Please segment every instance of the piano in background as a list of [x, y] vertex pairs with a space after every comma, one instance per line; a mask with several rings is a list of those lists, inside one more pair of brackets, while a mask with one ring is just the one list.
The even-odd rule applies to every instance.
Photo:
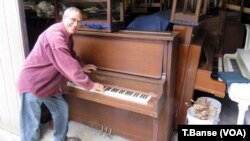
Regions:
[[224, 70], [222, 71], [229, 72], [240, 72], [242, 76], [248, 79], [250, 79], [250, 50], [248, 49], [237, 49], [237, 52], [234, 54], [225, 54], [223, 57], [223, 66]]
[[246, 111], [247, 111], [250, 104], [250, 97], [249, 93], [250, 87], [249, 83], [250, 81], [250, 28], [249, 24], [245, 24], [246, 28], [246, 32], [245, 43], [244, 48], [238, 48], [235, 53], [231, 54], [224, 54], [222, 58], [222, 63], [219, 63], [221, 64], [223, 69], [218, 76], [220, 78], [227, 84], [227, 89], [230, 99], [238, 103], [238, 108], [239, 110], [238, 115], [237, 124], [244, 124], [244, 120]]
[[[86, 91], [74, 85], [70, 84], [67, 92], [66, 99], [69, 105], [69, 111], [70, 120], [77, 121], [99, 129], [105, 128], [107, 132], [119, 135], [135, 141], [166, 141], [170, 139], [173, 129], [174, 107], [174, 99], [177, 52], [176, 39], [177, 33], [173, 32], [143, 32], [122, 30], [117, 32], [111, 33], [84, 31], [80, 31], [73, 37], [75, 45], [74, 48], [80, 59], [89, 64], [94, 64], [98, 66], [98, 70], [88, 75], [92, 80], [103, 84], [115, 90], [110, 95]], [[142, 93], [150, 96], [149, 101], [143, 102], [137, 102], [133, 97], [125, 96], [125, 99], [114, 96], [123, 90], [133, 93]]]
[[[218, 40], [221, 35], [221, 26], [223, 22], [223, 18], [224, 12], [220, 11], [211, 14], [211, 15], [205, 13], [209, 10], [208, 5], [212, 1], [199, 0], [195, 3], [191, 3], [187, 1], [183, 2], [178, 0], [173, 0], [173, 3], [171, 17], [171, 21], [174, 25], [173, 30], [179, 32], [178, 53], [178, 64], [177, 68], [178, 74], [176, 82], [175, 107], [175, 114], [174, 127], [177, 128], [179, 124], [186, 124], [187, 122], [186, 116], [187, 114], [188, 105], [192, 104], [191, 99], [193, 99], [195, 90], [197, 90], [208, 93], [212, 94], [219, 97], [224, 97], [226, 88], [224, 83], [216, 80], [211, 79], [211, 66], [212, 58], [209, 56], [213, 56], [216, 48], [218, 47]], [[203, 54], [206, 58], [206, 62], [200, 61], [203, 57]], [[177, 10], [182, 8], [184, 10]], [[189, 9], [193, 7], [193, 9]]]
[[211, 76], [214, 79], [222, 80], [219, 78], [218, 77], [218, 72], [224, 72], [222, 71], [229, 72], [233, 72], [237, 71], [242, 73], [241, 74], [245, 77], [249, 79], [248, 65], [249, 61], [248, 56], [250, 54], [248, 54], [250, 47], [250, 26], [249, 24], [245, 24], [245, 35], [244, 44], [243, 48], [237, 48], [235, 53], [225, 53], [224, 55], [216, 57], [213, 58], [213, 70]]
[[[229, 77], [230, 78], [223, 78], [223, 81], [227, 82], [228, 81], [231, 83], [227, 83], [228, 88], [228, 92], [230, 99], [238, 103], [238, 108], [239, 110], [238, 115], [237, 124], [244, 124], [245, 122], [245, 114], [250, 104], [250, 96], [249, 92], [250, 88], [250, 50], [247, 46], [243, 49], [237, 49], [236, 53], [232, 54], [225, 54], [223, 58], [224, 58], [224, 71], [235, 73], [233, 72], [238, 72], [242, 75], [233, 78]], [[250, 123], [246, 123], [246, 124], [250, 124]]]
[[224, 54], [222, 59], [220, 60], [223, 60], [223, 64], [217, 64], [219, 65], [223, 65], [223, 71], [228, 72], [233, 72], [237, 71], [241, 73], [244, 78], [250, 79], [250, 26], [249, 24], [245, 24], [246, 30], [245, 42], [244, 47], [243, 49], [239, 48], [237, 50], [234, 54]]

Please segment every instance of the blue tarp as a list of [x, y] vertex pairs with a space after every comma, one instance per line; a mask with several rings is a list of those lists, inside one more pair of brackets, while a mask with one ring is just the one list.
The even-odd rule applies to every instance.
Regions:
[[127, 26], [127, 29], [134, 30], [152, 31], [158, 31], [156, 32], [166, 31], [167, 28], [169, 23], [170, 18], [171, 10], [167, 10], [167, 11], [158, 12], [153, 14], [144, 16], [140, 16], [136, 18]]
[[249, 83], [250, 81], [250, 80], [242, 76], [240, 72], [218, 72], [219, 79], [220, 78], [225, 82], [223, 83], [227, 83], [225, 84], [229, 86], [233, 83]]
[[84, 24], [80, 25], [83, 26], [95, 29], [110, 29], [110, 25], [97, 23], [93, 23], [89, 24]]

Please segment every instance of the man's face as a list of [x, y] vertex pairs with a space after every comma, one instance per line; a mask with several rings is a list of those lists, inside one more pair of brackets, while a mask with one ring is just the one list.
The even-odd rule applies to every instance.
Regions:
[[80, 26], [82, 18], [81, 14], [78, 12], [72, 12], [69, 14], [64, 16], [63, 18], [63, 22], [68, 33], [71, 34], [75, 33]]

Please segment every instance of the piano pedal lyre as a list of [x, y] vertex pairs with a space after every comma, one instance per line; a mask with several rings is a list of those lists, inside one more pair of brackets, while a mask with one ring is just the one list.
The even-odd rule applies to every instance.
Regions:
[[111, 137], [112, 129], [111, 128], [105, 127], [105, 131], [103, 136], [106, 136], [111, 138], [112, 136]]
[[98, 132], [98, 135], [106, 136], [112, 138], [112, 128], [107, 127], [109, 126], [104, 127], [102, 124], [99, 134]]

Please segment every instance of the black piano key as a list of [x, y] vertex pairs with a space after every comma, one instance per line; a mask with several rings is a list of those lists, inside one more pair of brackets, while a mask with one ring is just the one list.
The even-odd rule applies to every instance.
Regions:
[[140, 93], [136, 93], [138, 92], [134, 93], [133, 97], [137, 97], [141, 94]]
[[130, 97], [126, 100], [130, 100], [129, 99], [132, 98], [131, 100], [134, 101], [141, 100], [145, 100], [150, 96], [145, 93], [142, 93], [134, 91], [123, 89], [118, 88], [116, 87], [104, 86], [105, 93], [106, 91], [109, 96], [110, 94], [118, 98], [122, 98], [123, 100], [123, 98], [127, 99], [124, 97]]
[[144, 96], [144, 94], [142, 94], [141, 93], [140, 98], [143, 98]]
[[117, 93], [122, 94], [127, 91], [124, 90], [121, 90]]
[[143, 99], [146, 99], [147, 97], [147, 95], [145, 94], [143, 94]]
[[128, 95], [130, 96], [133, 95], [134, 92], [130, 92]]
[[130, 95], [134, 93], [130, 91], [126, 91], [125, 94], [126, 95]]
[[230, 59], [231, 64], [233, 68], [234, 73], [235, 72], [239, 72], [240, 70], [237, 62], [236, 59]]
[[147, 95], [145, 94], [144, 93], [142, 98], [145, 99], [146, 99]]
[[110, 91], [116, 93], [117, 92], [121, 89], [115, 88], [114, 88]]
[[104, 89], [105, 91], [109, 91], [113, 88], [111, 87], [105, 86]]

